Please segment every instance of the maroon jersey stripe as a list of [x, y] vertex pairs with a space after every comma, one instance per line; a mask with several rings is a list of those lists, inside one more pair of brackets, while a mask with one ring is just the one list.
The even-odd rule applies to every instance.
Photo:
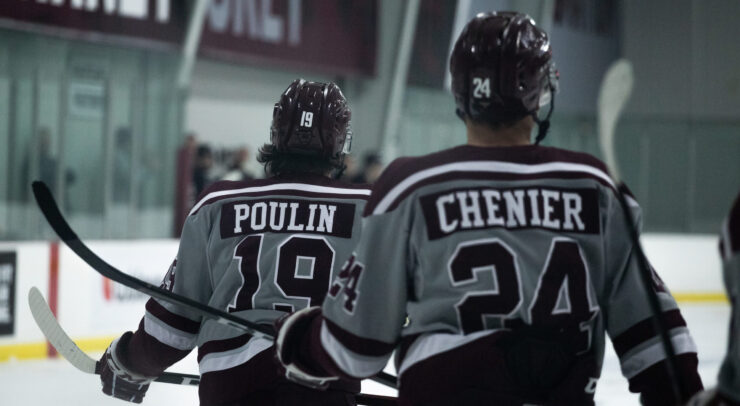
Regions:
[[369, 356], [384, 356], [392, 352], [395, 347], [395, 344], [391, 344], [376, 340], [360, 337], [343, 329], [339, 326], [328, 319], [324, 319], [329, 332], [347, 348], [352, 351], [359, 354]]
[[[636, 346], [648, 340], [657, 336], [658, 334], [654, 327], [652, 318], [647, 318], [634, 325], [613, 339], [614, 349], [620, 358], [627, 352]], [[665, 324], [666, 328], [671, 329], [678, 327], [685, 327], [686, 323], [678, 309], [674, 309], [663, 313], [661, 316]]]
[[[583, 355], [567, 366], [559, 366], [552, 363], [554, 359], [549, 353], [513, 347], [503, 339], [509, 336], [508, 332], [500, 331], [455, 348], [434, 355], [414, 364], [404, 371], [400, 378], [399, 404], [465, 405], [469, 404], [506, 405], [538, 404], [593, 406], [593, 394], [583, 390], [589, 383], [590, 378], [598, 375], [599, 370], [592, 354]], [[547, 365], [553, 370], [563, 371], [557, 384], [546, 393], [535, 386], [541, 383], [537, 377], [545, 377], [554, 371], [545, 371], [538, 366]], [[524, 376], [513, 366], [513, 359], [521, 358], [521, 365], [534, 368]]]
[[246, 363], [224, 370], [209, 372], [202, 375], [199, 390], [201, 406], [284, 404], [334, 404], [326, 399], [337, 399], [331, 392], [338, 391], [349, 393], [358, 393], [360, 389], [360, 381], [342, 381], [331, 383], [327, 391], [312, 390], [286, 380], [283, 375], [283, 371], [278, 368], [274, 358], [275, 354], [273, 349], [268, 349], [257, 354]]
[[181, 331], [191, 334], [196, 334], [199, 332], [200, 324], [199, 322], [191, 320], [187, 318], [173, 313], [169, 311], [156, 301], [153, 299], [149, 299], [146, 304], [146, 310], [155, 317], [170, 326]]
[[[465, 145], [424, 156], [413, 158], [400, 158], [391, 163], [373, 187], [373, 193], [365, 210], [365, 215], [374, 211], [377, 206], [394, 187], [415, 173], [431, 168], [453, 163], [472, 161], [491, 161], [531, 165], [553, 163], [578, 164], [590, 166], [608, 175], [607, 167], [599, 160], [591, 155], [554, 148], [531, 145], [515, 147], [478, 147]], [[509, 176], [513, 179], [527, 179], [531, 177], [535, 179], [558, 177], [568, 178], [574, 175], [571, 171], [564, 175], [559, 172], [550, 172], [536, 175], [519, 175], [506, 173], [492, 174], [496, 176]], [[425, 180], [409, 187], [402, 196], [394, 200], [391, 208], [396, 207], [402, 199], [419, 187], [435, 181], [443, 181], [443, 179]], [[458, 175], [453, 174], [445, 174], [456, 180]], [[491, 174], [485, 174], [483, 179], [490, 179]], [[585, 173], [576, 175], [583, 177], [589, 175]], [[603, 179], [598, 178], [602, 183], [606, 183]], [[631, 192], [627, 189], [627, 193], [631, 196]], [[499, 179], [508, 179], [504, 177]]]
[[[634, 393], [641, 393], [641, 400], [643, 405], [650, 406], [667, 405], [666, 401], [674, 398], [671, 383], [671, 378], [668, 374], [666, 361], [661, 361], [647, 368], [629, 380], [629, 390]], [[678, 371], [682, 378], [683, 387], [681, 388], [682, 394], [682, 401], [686, 401], [694, 394], [704, 388], [700, 377], [697, 372], [698, 360], [696, 353], [684, 353], [676, 356], [676, 364]]]
[[420, 333], [402, 337], [397, 350], [398, 356], [397, 358], [402, 360], [405, 359], [407, 353], [412, 344], [423, 334]]
[[161, 342], [154, 337], [145, 332], [143, 318], [138, 329], [131, 338], [126, 349], [126, 365], [136, 365], [134, 371], [146, 376], [158, 376], [169, 366], [184, 358], [191, 351], [187, 350], [179, 350], [169, 346]]
[[[590, 179], [598, 182], [605, 186], [613, 189], [611, 185], [599, 177], [587, 173], [575, 172], [550, 172], [535, 174], [520, 174], [500, 172], [450, 172], [425, 179], [408, 188], [395, 199], [388, 209], [389, 212], [394, 209], [411, 194], [420, 188], [427, 185], [458, 180], [502, 180], [506, 181], [510, 180], [514, 181], [529, 180], [574, 179]], [[369, 212], [367, 205], [363, 215], [367, 216]]]
[[[215, 183], [202, 193], [190, 215], [196, 214], [204, 207], [225, 199], [244, 197], [279, 196], [285, 195], [312, 198], [347, 199], [356, 199], [367, 200], [368, 196], [366, 192], [370, 188], [366, 185], [350, 184], [326, 178], [320, 179], [302, 177], [288, 178], [274, 178], [236, 182], [232, 181], [221, 181]], [[334, 193], [322, 191], [313, 191], [289, 189], [262, 191], [256, 188], [266, 186], [279, 185], [284, 183], [298, 183], [309, 187], [313, 186], [346, 189], [347, 193]], [[217, 196], [207, 198], [210, 193], [233, 191], [247, 188], [251, 188], [255, 190]], [[358, 193], [348, 193], [355, 189]]]
[[240, 347], [247, 343], [253, 336], [249, 334], [244, 334], [229, 339], [209, 341], [198, 347], [198, 363], [208, 354], [229, 351]]

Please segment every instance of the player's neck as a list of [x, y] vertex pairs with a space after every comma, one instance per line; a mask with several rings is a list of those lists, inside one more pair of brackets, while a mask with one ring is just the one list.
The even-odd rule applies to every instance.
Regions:
[[521, 120], [512, 126], [498, 129], [494, 129], [484, 124], [480, 124], [469, 121], [466, 122], [467, 130], [467, 145], [487, 147], [498, 147], [531, 145], [530, 135], [534, 124], [530, 116]]

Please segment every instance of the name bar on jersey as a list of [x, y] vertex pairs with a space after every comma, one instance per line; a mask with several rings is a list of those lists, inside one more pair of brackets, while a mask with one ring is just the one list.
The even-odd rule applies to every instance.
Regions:
[[426, 221], [429, 240], [439, 239], [455, 232], [476, 229], [501, 228], [513, 229], [536, 228], [578, 233], [598, 234], [600, 230], [599, 221], [598, 197], [596, 189], [572, 189], [531, 187], [533, 188], [499, 189], [487, 188], [470, 188], [450, 190], [421, 197], [421, 205]]
[[235, 201], [224, 204], [221, 209], [220, 232], [222, 238], [267, 232], [282, 233], [311, 233], [334, 236], [342, 238], [351, 238], [354, 218], [356, 208], [355, 204], [308, 200], [265, 199], [261, 200], [251, 200]]

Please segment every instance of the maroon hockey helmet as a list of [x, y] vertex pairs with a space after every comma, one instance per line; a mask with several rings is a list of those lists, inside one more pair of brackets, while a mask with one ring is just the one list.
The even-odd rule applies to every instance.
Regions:
[[495, 124], [515, 121], [532, 114], [542, 129], [549, 116], [541, 123], [536, 114], [539, 108], [552, 101], [553, 94], [557, 89], [557, 74], [552, 61], [552, 52], [547, 34], [535, 25], [534, 21], [527, 15], [515, 12], [491, 12], [479, 14], [466, 25], [455, 44], [450, 61], [450, 69], [452, 80], [452, 91], [455, 97], [457, 112], [460, 117]]
[[346, 100], [339, 87], [333, 83], [308, 82], [302, 79], [296, 79], [283, 93], [274, 107], [271, 129], [271, 143], [281, 152], [311, 155], [315, 155], [334, 160], [340, 159], [344, 153], [348, 153], [351, 146], [351, 133], [350, 126], [351, 112]]

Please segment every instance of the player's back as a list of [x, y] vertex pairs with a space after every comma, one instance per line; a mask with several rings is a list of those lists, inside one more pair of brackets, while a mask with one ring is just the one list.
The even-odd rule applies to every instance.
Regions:
[[[269, 325], [283, 314], [321, 303], [335, 274], [350, 253], [361, 233], [361, 215], [370, 191], [366, 186], [349, 184], [318, 175], [303, 174], [237, 182], [223, 181], [210, 186], [190, 211], [183, 230], [177, 261], [174, 267], [174, 291], [255, 322]], [[161, 337], [182, 336], [183, 331], [198, 332], [193, 338], [199, 349], [198, 358], [201, 377], [201, 399], [226, 401], [240, 398], [239, 392], [271, 384], [278, 376], [272, 357], [272, 341], [253, 337], [238, 330], [211, 320], [204, 320], [199, 323], [186, 319], [188, 313], [166, 303], [149, 301], [147, 317], [162, 326]], [[233, 384], [239, 380], [250, 381], [252, 388]], [[177, 331], [166, 332], [178, 325]]]
[[408, 310], [411, 322], [406, 329], [408, 335], [433, 330], [469, 334], [484, 330], [532, 322], [531, 310], [538, 314], [539, 305], [552, 308], [560, 298], [560, 314], [576, 313], [589, 319], [596, 310], [595, 289], [603, 286], [605, 262], [603, 233], [608, 200], [604, 195], [611, 192], [610, 178], [596, 165], [596, 160], [585, 155], [544, 147], [490, 148], [461, 147], [424, 159], [433, 164], [407, 178], [414, 178], [416, 184], [401, 185], [373, 209], [377, 211], [392, 210], [392, 195], [402, 189], [419, 209], [414, 212], [410, 244], [418, 250], [414, 276], [414, 301], [410, 302]]
[[367, 186], [349, 184], [320, 176], [303, 175], [241, 182], [220, 182], [210, 187], [190, 213], [190, 217], [201, 217], [195, 221], [208, 223], [210, 230], [207, 256], [214, 290], [210, 304], [234, 312], [249, 310], [272, 310], [280, 312], [290, 312], [321, 303], [334, 273], [357, 242], [361, 229], [361, 216], [369, 191]]
[[[419, 210], [415, 213], [410, 242], [419, 249], [414, 275], [413, 298], [407, 306], [410, 322], [404, 332], [409, 349], [398, 369], [403, 373], [421, 360], [474, 340], [495, 330], [510, 328], [515, 330], [527, 325], [562, 333], [567, 329], [575, 353], [584, 354], [603, 351], [604, 329], [597, 298], [607, 294], [605, 287], [607, 279], [604, 233], [612, 184], [597, 160], [583, 154], [534, 146], [507, 148], [479, 148], [464, 146], [429, 158], [433, 166], [414, 173], [419, 182], [409, 185], [403, 193], [411, 193]], [[429, 332], [462, 333], [458, 336], [435, 335]], [[589, 367], [597, 368], [593, 355], [588, 362]], [[597, 369], [585, 372], [596, 378], [599, 374]], [[448, 340], [430, 351], [440, 339]]]
[[[432, 404], [445, 396], [459, 396], [459, 387], [482, 387], [497, 394], [491, 401], [560, 401], [591, 404], [603, 357], [606, 330], [612, 337], [626, 376], [631, 380], [659, 360], [651, 355], [660, 346], [649, 320], [651, 313], [630, 256], [632, 248], [616, 198], [614, 185], [603, 164], [589, 155], [540, 146], [480, 147], [466, 145], [418, 158], [402, 158], [392, 163], [376, 184], [365, 212], [364, 234], [354, 262], [368, 270], [359, 282], [345, 282], [343, 308], [330, 302], [323, 307], [331, 332], [341, 328], [361, 337], [385, 344], [401, 339], [396, 358], [402, 385], [401, 398], [413, 397], [413, 404]], [[675, 304], [656, 275], [656, 286], [679, 354], [696, 352]], [[382, 352], [381, 345], [355, 347], [355, 351]], [[382, 300], [373, 299], [368, 292], [386, 292]], [[384, 327], [367, 320], [388, 320]], [[638, 204], [628, 197], [635, 212], [639, 215]], [[379, 260], [374, 252], [385, 253]]]

